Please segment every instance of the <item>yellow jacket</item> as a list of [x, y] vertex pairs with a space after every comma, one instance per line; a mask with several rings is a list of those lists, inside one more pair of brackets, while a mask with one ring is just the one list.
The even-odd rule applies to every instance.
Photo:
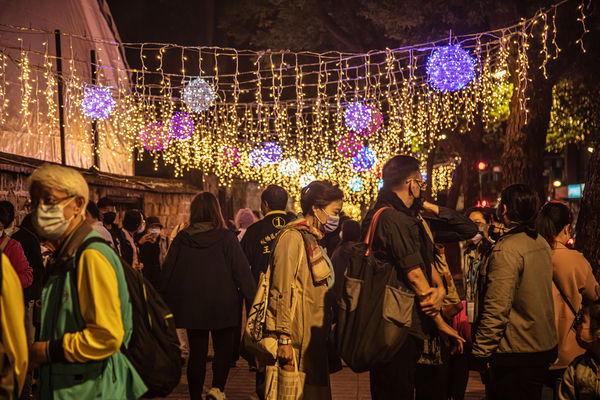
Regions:
[[2, 282], [2, 286], [0, 298], [0, 307], [2, 330], [2, 341], [9, 359], [13, 366], [18, 387], [18, 393], [20, 394], [24, 383], [28, 367], [28, 349], [27, 338], [25, 330], [25, 317], [24, 300], [21, 284], [17, 275], [8, 258], [2, 253]]

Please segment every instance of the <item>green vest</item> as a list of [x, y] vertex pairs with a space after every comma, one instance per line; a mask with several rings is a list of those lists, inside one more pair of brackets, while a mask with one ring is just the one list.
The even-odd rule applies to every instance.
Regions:
[[[142, 396], [148, 389], [125, 355], [120, 351], [103, 360], [80, 363], [56, 362], [41, 366], [39, 399], [63, 399], [67, 400], [100, 399], [136, 399]], [[81, 314], [77, 292], [75, 270], [70, 271], [49, 281], [44, 288], [42, 294], [42, 310], [40, 336], [40, 341], [56, 340], [61, 339], [65, 333], [79, 332], [86, 327]], [[124, 334], [123, 345], [128, 346], [132, 333], [132, 308], [122, 265], [119, 258], [108, 245], [96, 242], [91, 244], [87, 248], [100, 251], [113, 267], [117, 277], [122, 319], [123, 319]], [[84, 240], [93, 236], [101, 237], [96, 231], [91, 231]]]

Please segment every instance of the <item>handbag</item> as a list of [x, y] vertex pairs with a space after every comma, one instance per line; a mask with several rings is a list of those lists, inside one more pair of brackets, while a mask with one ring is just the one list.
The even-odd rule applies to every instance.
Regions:
[[442, 278], [446, 291], [446, 295], [443, 300], [441, 312], [443, 317], [449, 320], [459, 313], [463, 309], [463, 305], [457, 290], [445, 256], [445, 246], [434, 243], [433, 235], [427, 222], [419, 215], [418, 217], [433, 245], [434, 255], [433, 266]]
[[342, 295], [340, 300], [334, 336], [339, 355], [354, 372], [364, 372], [389, 361], [395, 356], [405, 341], [411, 323], [414, 304], [414, 292], [408, 289], [398, 277], [398, 270], [388, 262], [383, 262], [374, 257], [371, 250], [377, 222], [382, 212], [391, 207], [383, 207], [374, 214], [364, 241], [353, 246], [349, 265], [346, 271]]
[[302, 398], [305, 379], [305, 373], [299, 371], [295, 351], [294, 352], [293, 361], [294, 371], [286, 371], [279, 366], [279, 362], [277, 361], [272, 365], [267, 365], [265, 372], [265, 400], [298, 400]]

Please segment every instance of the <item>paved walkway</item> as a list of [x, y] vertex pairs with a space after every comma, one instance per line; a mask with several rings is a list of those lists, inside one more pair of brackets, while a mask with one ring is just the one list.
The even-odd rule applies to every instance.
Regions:
[[[331, 379], [333, 400], [370, 400], [369, 379], [368, 373], [357, 374], [353, 372], [348, 368], [344, 368], [343, 370], [332, 375]], [[254, 373], [250, 371], [246, 362], [240, 359], [237, 364], [236, 368], [231, 369], [226, 388], [227, 400], [257, 400], [258, 398], [254, 393]], [[478, 373], [471, 372], [465, 400], [480, 400], [484, 398], [484, 388], [479, 377]], [[167, 399], [172, 400], [185, 400], [189, 399], [187, 388], [187, 378], [184, 373], [180, 384], [175, 390]], [[207, 373], [205, 385], [205, 390], [209, 390], [212, 377], [211, 367], [210, 362], [207, 366]]]

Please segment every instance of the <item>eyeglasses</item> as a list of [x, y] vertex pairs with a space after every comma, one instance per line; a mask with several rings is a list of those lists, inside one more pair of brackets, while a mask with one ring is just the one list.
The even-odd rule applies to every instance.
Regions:
[[74, 195], [70, 195], [57, 199], [49, 197], [43, 197], [36, 201], [32, 201], [32, 207], [36, 207], [40, 204], [52, 206], [57, 205], [68, 199], [75, 197]]
[[422, 179], [411, 179], [406, 182], [414, 181], [419, 185], [421, 189], [425, 189], [427, 186], [427, 181], [426, 181]]

